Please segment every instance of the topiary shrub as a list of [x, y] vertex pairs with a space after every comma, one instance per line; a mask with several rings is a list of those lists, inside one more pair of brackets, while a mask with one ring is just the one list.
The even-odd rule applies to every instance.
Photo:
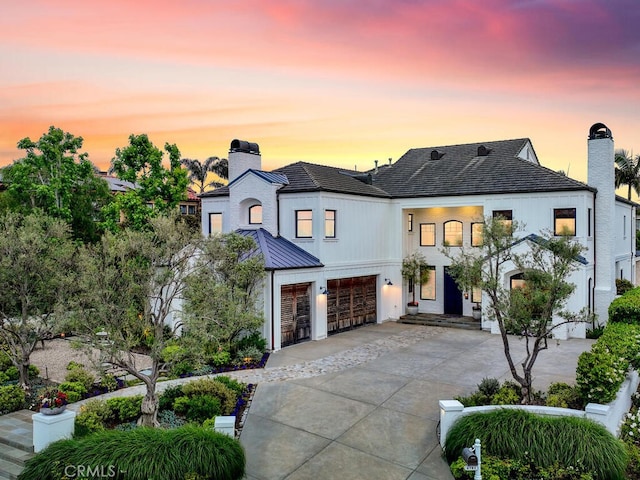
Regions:
[[96, 400], [91, 400], [82, 405], [75, 419], [74, 427], [74, 437], [82, 437], [89, 434], [105, 430], [105, 426], [109, 420], [111, 412], [105, 401], [94, 399]]
[[640, 287], [636, 287], [628, 291], [620, 297], [613, 300], [608, 309], [609, 323], [621, 323], [640, 324]]
[[65, 376], [65, 382], [77, 382], [82, 384], [87, 392], [91, 390], [95, 381], [95, 376], [87, 370], [82, 367], [75, 366], [75, 367], [70, 368]]
[[18, 385], [7, 385], [5, 386], [0, 386], [0, 413], [1, 415], [16, 411], [24, 408], [26, 398], [25, 391]]
[[141, 395], [135, 395], [137, 396], [125, 397], [117, 397], [106, 399], [106, 405], [108, 408], [110, 413], [109, 418], [113, 423], [121, 423], [130, 422], [137, 419], [141, 414], [141, 408], [143, 396]]
[[[450, 428], [445, 441], [445, 451], [447, 459], [450, 464], [459, 458], [463, 448], [472, 446], [476, 437], [480, 435], [483, 451], [501, 459], [510, 459], [539, 468], [564, 468], [580, 466], [582, 471], [591, 473], [595, 479], [623, 479], [628, 457], [624, 443], [608, 432], [603, 426], [585, 418], [571, 417], [553, 417], [536, 415], [520, 409], [500, 409], [486, 413], [475, 413], [463, 416]], [[524, 478], [546, 478], [536, 476]]]
[[[241, 480], [245, 473], [245, 457], [243, 448], [238, 441], [224, 434], [200, 427], [185, 426], [175, 429], [141, 428], [125, 431], [114, 430], [99, 432], [83, 438], [55, 442], [26, 462], [25, 468], [18, 478], [22, 480], [34, 479], [45, 480], [57, 480], [69, 474], [69, 466], [76, 468], [81, 465], [86, 469], [105, 469], [103, 475], [109, 475], [113, 478], [125, 478], [129, 480], [147, 480], [151, 478], [219, 480]], [[107, 467], [112, 466], [112, 470], [107, 471]]]
[[207, 419], [212, 418], [221, 414], [221, 407], [219, 399], [208, 395], [200, 395], [188, 399], [187, 408], [185, 415], [186, 419], [189, 421], [201, 424]]
[[209, 395], [218, 399], [221, 405], [221, 415], [229, 415], [235, 406], [237, 396], [232, 390], [223, 383], [218, 381], [214, 378], [202, 378], [185, 384], [181, 387], [184, 395], [190, 397]]

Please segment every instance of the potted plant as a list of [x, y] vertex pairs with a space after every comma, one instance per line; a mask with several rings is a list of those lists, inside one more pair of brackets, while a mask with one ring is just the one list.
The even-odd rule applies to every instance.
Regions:
[[472, 308], [472, 317], [476, 320], [480, 320], [482, 315], [482, 310], [480, 305], [479, 302], [475, 302]]
[[407, 304], [407, 314], [414, 315], [418, 313], [418, 302], [416, 301], [415, 294], [418, 284], [425, 283], [429, 280], [430, 270], [427, 268], [428, 264], [423, 254], [419, 252], [415, 252], [403, 258], [402, 265], [401, 274], [403, 278], [413, 285], [412, 294], [412, 301]]

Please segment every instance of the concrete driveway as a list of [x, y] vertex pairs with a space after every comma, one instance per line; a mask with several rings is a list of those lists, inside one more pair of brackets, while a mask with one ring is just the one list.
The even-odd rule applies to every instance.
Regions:
[[[388, 323], [364, 327], [319, 341], [288, 347], [271, 355], [257, 387], [240, 439], [247, 453], [247, 480], [321, 480], [328, 479], [351, 480], [444, 480], [453, 478], [442, 456], [436, 433], [439, 419], [438, 400], [471, 393], [485, 376], [503, 380], [511, 378], [504, 355], [500, 337], [484, 332]], [[545, 390], [550, 383], [559, 381], [574, 384], [578, 354], [590, 348], [593, 341], [573, 339], [566, 341], [550, 341], [548, 350], [542, 352], [534, 368], [534, 388]], [[515, 358], [523, 358], [524, 342], [514, 337], [510, 345]]]

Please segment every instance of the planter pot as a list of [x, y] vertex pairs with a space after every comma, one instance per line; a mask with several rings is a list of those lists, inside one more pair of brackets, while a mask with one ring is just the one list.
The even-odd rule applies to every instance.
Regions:
[[66, 405], [62, 405], [64, 406], [49, 408], [45, 407], [41, 407], [39, 411], [41, 413], [45, 415], [57, 415], [65, 411], [66, 407]]
[[407, 314], [410, 315], [416, 315], [418, 312], [418, 306], [416, 305], [407, 305]]
[[482, 312], [480, 308], [476, 309], [477, 308], [473, 308], [472, 312], [472, 316], [474, 320], [480, 320], [482, 315]]

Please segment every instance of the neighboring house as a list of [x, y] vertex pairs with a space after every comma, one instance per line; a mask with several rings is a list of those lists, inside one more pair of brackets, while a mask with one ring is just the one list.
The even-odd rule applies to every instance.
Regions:
[[[441, 252], [443, 244], [472, 246], [478, 242], [483, 217], [499, 215], [526, 225], [515, 248], [523, 252], [542, 230], [558, 233], [567, 228], [586, 248], [571, 279], [577, 287], [567, 306], [574, 311], [586, 307], [597, 313], [601, 322], [607, 321], [607, 307], [615, 295], [615, 278], [636, 279], [635, 236], [636, 204], [614, 194], [614, 148], [612, 134], [604, 124], [595, 124], [588, 133], [588, 185], [541, 166], [529, 138], [459, 145], [411, 149], [397, 161], [365, 173], [302, 162], [298, 162], [269, 172], [262, 171], [259, 145], [234, 139], [229, 154], [229, 185], [201, 195], [203, 235], [236, 231], [254, 238], [265, 257], [267, 272], [263, 302], [266, 321], [262, 332], [272, 349], [310, 339], [316, 340], [362, 324], [399, 319], [411, 297], [410, 287], [418, 288], [419, 311], [470, 315], [475, 301], [481, 301], [479, 292], [461, 292], [446, 270], [450, 260]], [[433, 271], [428, 284], [412, 286], [404, 284], [400, 273], [402, 258], [416, 250], [423, 252]], [[585, 337], [585, 324], [559, 327], [554, 333], [558, 338]], [[504, 286], [517, 284], [520, 273], [514, 268], [504, 274]], [[484, 315], [481, 328], [497, 332], [497, 326]]]
[[[191, 187], [187, 187], [187, 198], [179, 203], [179, 207], [181, 215], [200, 215], [200, 199], [197, 193]], [[118, 178], [105, 172], [100, 172], [99, 175], [109, 183], [110, 191], [114, 194], [123, 193], [129, 190], [138, 188], [137, 184], [124, 180]], [[149, 206], [152, 208], [154, 204], [150, 203]]]

